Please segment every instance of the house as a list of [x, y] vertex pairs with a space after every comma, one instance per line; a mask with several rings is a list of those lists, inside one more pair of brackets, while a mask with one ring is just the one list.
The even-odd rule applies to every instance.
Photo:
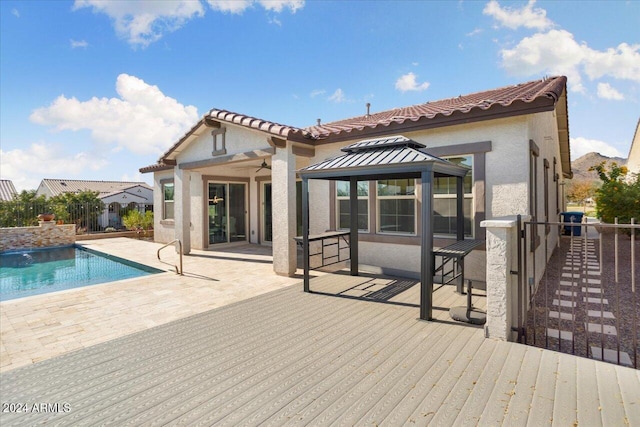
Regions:
[[627, 165], [629, 172], [633, 173], [640, 174], [640, 120], [639, 118], [636, 128], [632, 142], [627, 161]]
[[122, 224], [120, 210], [125, 207], [149, 210], [153, 210], [153, 189], [147, 184], [143, 182], [101, 181], [57, 179], [43, 179], [36, 192], [37, 196], [44, 195], [47, 199], [66, 193], [79, 193], [85, 191], [98, 192], [98, 197], [105, 203], [105, 210], [98, 220], [98, 226], [103, 227], [120, 227]]
[[0, 182], [0, 201], [9, 201], [13, 199], [17, 192], [13, 183], [11, 180], [6, 180], [2, 179]]
[[[530, 215], [538, 220], [555, 220], [562, 206], [560, 183], [571, 176], [566, 89], [566, 77], [559, 76], [381, 112], [370, 112], [368, 104], [364, 115], [334, 122], [299, 128], [219, 109], [209, 111], [153, 165], [141, 168], [141, 173], [154, 173], [155, 240], [162, 242], [180, 239], [187, 254], [191, 248], [205, 249], [248, 242], [273, 246], [275, 273], [293, 275], [296, 268], [296, 248], [294, 237], [302, 232], [301, 185], [295, 171], [342, 154], [341, 148], [368, 139], [396, 136], [421, 144], [423, 152], [472, 168], [464, 181], [464, 232], [467, 238], [485, 240], [485, 230], [479, 226], [482, 220], [518, 214]], [[358, 182], [359, 264], [373, 266], [385, 273], [416, 276], [420, 269], [420, 179]], [[309, 183], [310, 233], [349, 228], [349, 183], [340, 181], [313, 181]], [[434, 183], [434, 229], [436, 246], [444, 246], [456, 239], [456, 187], [454, 178], [437, 178]], [[469, 255], [466, 269], [470, 279], [485, 281], [485, 253], [481, 247]], [[556, 229], [540, 230], [552, 243], [558, 238]], [[543, 263], [542, 256], [538, 256], [535, 263]]]

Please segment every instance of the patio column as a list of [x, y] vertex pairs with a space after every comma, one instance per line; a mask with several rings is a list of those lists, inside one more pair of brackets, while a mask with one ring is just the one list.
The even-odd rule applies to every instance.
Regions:
[[456, 226], [457, 236], [457, 241], [464, 240], [464, 220], [463, 197], [463, 177], [456, 177], [457, 209], [457, 214], [456, 218], [457, 222]]
[[349, 243], [350, 247], [350, 274], [353, 276], [357, 276], [359, 267], [358, 252], [358, 190], [357, 185], [359, 180], [354, 176], [350, 178], [350, 239]]
[[422, 195], [421, 200], [422, 208], [421, 223], [422, 227], [421, 244], [421, 277], [420, 300], [420, 319], [425, 320], [432, 320], [433, 276], [434, 265], [433, 248], [433, 177], [433, 171], [431, 165], [429, 168], [421, 172], [421, 191]]
[[272, 181], [272, 225], [273, 235], [272, 239], [274, 272], [279, 275], [294, 276], [297, 265], [297, 253], [294, 238], [296, 234], [296, 181], [295, 164], [296, 158], [292, 151], [292, 144], [288, 141], [285, 148], [277, 148], [275, 153], [272, 157], [272, 167], [271, 171]]
[[482, 227], [486, 228], [486, 276], [487, 308], [487, 321], [485, 325], [485, 337], [501, 340], [514, 340], [515, 334], [511, 328], [518, 326], [518, 317], [526, 313], [526, 304], [519, 308], [517, 291], [518, 287], [517, 276], [512, 273], [518, 271], [518, 236], [517, 221], [515, 217], [504, 217], [480, 222]]
[[191, 200], [190, 187], [191, 173], [178, 167], [174, 168], [174, 188], [175, 192], [174, 197], [174, 214], [175, 238], [181, 240], [184, 255], [190, 253], [191, 247], [190, 235], [191, 223], [191, 209], [190, 211]]
[[310, 292], [310, 271], [309, 248], [309, 206], [308, 183], [308, 178], [303, 178], [302, 183], [302, 226], [303, 248], [303, 267], [304, 271], [303, 280], [303, 286], [304, 292]]

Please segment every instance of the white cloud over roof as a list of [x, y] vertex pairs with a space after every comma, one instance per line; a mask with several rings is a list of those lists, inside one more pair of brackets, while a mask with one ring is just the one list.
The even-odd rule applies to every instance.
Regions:
[[430, 82], [417, 83], [417, 76], [412, 72], [410, 72], [397, 79], [394, 87], [402, 92], [413, 91], [424, 91], [430, 86]]
[[624, 43], [615, 48], [610, 48], [605, 51], [599, 51], [591, 48], [585, 43], [577, 43], [570, 31], [553, 29], [545, 33], [539, 33], [523, 38], [513, 49], [502, 49], [500, 53], [502, 58], [502, 65], [510, 74], [527, 76], [542, 73], [567, 75], [570, 87], [575, 91], [584, 92], [583, 79], [583, 74], [592, 80], [607, 76], [612, 78], [640, 81], [640, 45], [631, 45]]
[[114, 146], [115, 150], [125, 148], [136, 154], [161, 154], [200, 118], [195, 106], [185, 106], [174, 99], [163, 94], [157, 86], [153, 86], [134, 76], [120, 74], [117, 79], [116, 88], [119, 98], [100, 98], [94, 97], [85, 101], [81, 101], [74, 97], [68, 98], [61, 94], [50, 106], [37, 109], [30, 116], [31, 122], [52, 127], [57, 131], [69, 130], [76, 131], [85, 129], [91, 131], [92, 138], [97, 142]]

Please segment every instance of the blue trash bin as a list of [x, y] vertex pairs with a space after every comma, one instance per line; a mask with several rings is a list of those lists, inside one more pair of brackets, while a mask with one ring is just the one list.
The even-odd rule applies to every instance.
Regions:
[[[562, 212], [562, 222], [567, 223], [574, 223], [581, 224], [584, 213], [582, 212]], [[580, 236], [582, 227], [578, 225], [574, 226], [564, 225], [564, 234], [567, 235]]]

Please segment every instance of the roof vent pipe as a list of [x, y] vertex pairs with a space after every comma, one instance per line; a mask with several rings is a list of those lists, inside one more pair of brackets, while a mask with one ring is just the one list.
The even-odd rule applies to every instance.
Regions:
[[370, 116], [370, 108], [371, 104], [370, 103], [366, 103], [366, 110], [367, 108], [366, 117], [369, 118]]
[[321, 124], [321, 120], [319, 117], [317, 120], [317, 125], [320, 126]]

